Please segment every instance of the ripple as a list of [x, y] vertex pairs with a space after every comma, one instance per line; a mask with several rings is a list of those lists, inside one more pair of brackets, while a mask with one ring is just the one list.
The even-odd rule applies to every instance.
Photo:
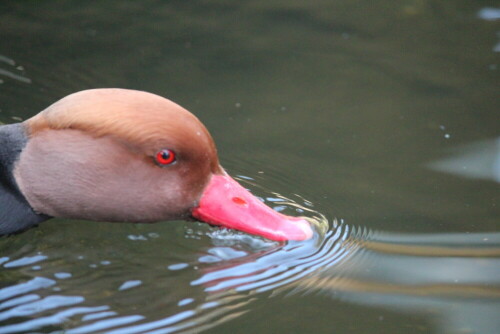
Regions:
[[[129, 235], [154, 236], [155, 242], [133, 242], [134, 249], [122, 257], [120, 248], [106, 253], [106, 260], [102, 260], [102, 250], [95, 254], [82, 243], [75, 254], [66, 259], [68, 267], [58, 259], [58, 253], [39, 252], [29, 248], [2, 258], [4, 269], [14, 271], [23, 271], [23, 275], [41, 275], [30, 280], [0, 289], [0, 319], [16, 319], [17, 323], [0, 326], [0, 334], [42, 330], [48, 326], [59, 326], [68, 333], [89, 333], [98, 331], [110, 333], [168, 333], [188, 331], [199, 332], [236, 318], [257, 307], [269, 297], [316, 293], [323, 294], [352, 303], [380, 305], [400, 311], [401, 306], [412, 312], [424, 312], [431, 299], [439, 312], [447, 312], [451, 304], [465, 301], [487, 299], [494, 308], [500, 294], [500, 233], [415, 235], [374, 231], [362, 226], [349, 225], [342, 220], [328, 219], [314, 209], [314, 204], [297, 195], [292, 199], [261, 188], [250, 177], [239, 177], [239, 181], [270, 206], [277, 205], [285, 214], [305, 216], [314, 227], [314, 237], [306, 241], [277, 242], [231, 230], [210, 227], [206, 224], [194, 223], [179, 225], [180, 233], [155, 233], [144, 227], [128, 226], [116, 237], [130, 245]], [[43, 260], [45, 265], [36, 272], [30, 270], [34, 259]], [[78, 237], [93, 243], [94, 234]], [[151, 262], [143, 262], [143, 256], [151, 257]], [[169, 252], [169, 245], [178, 252]]]
[[[79, 269], [65, 270], [47, 254], [32, 256], [25, 254], [20, 258], [7, 258], [4, 265], [11, 269], [23, 267], [44, 259], [46, 264], [36, 273], [50, 273], [57, 281], [38, 277], [29, 282], [8, 288], [4, 292], [6, 302], [4, 316], [21, 315], [22, 310], [33, 310], [29, 318], [13, 327], [3, 326], [5, 332], [39, 329], [49, 325], [63, 325], [69, 333], [83, 333], [99, 331], [107, 331], [119, 333], [141, 333], [148, 331], [155, 333], [169, 333], [194, 328], [201, 330], [243, 315], [252, 303], [257, 300], [256, 295], [281, 287], [288, 285], [306, 275], [319, 266], [332, 263], [341, 256], [334, 255], [327, 259], [320, 258], [325, 254], [342, 250], [331, 240], [324, 246], [325, 235], [330, 240], [342, 237], [347, 230], [342, 228], [326, 233], [329, 224], [325, 217], [311, 208], [311, 203], [303, 199], [298, 202], [258, 187], [251, 179], [242, 177], [240, 181], [262, 198], [269, 206], [278, 205], [285, 214], [305, 216], [315, 227], [315, 236], [306, 242], [277, 242], [231, 230], [210, 227], [206, 224], [186, 224], [185, 235], [197, 237], [190, 246], [197, 247], [208, 242], [209, 246], [192, 261], [179, 261], [174, 259], [166, 266], [161, 266], [168, 271], [163, 275], [184, 277], [195, 274], [184, 288], [188, 295], [179, 294], [179, 298], [171, 303], [178, 311], [156, 320], [144, 315], [125, 315], [107, 305], [95, 305], [98, 299], [86, 301], [90, 308], [85, 311], [85, 316], [71, 326], [59, 315], [65, 310], [70, 310], [73, 303], [86, 303], [84, 296], [56, 296], [47, 288], [56, 288], [63, 291], [75, 285], [95, 289], [95, 282], [117, 275], [129, 278], [135, 274], [127, 274], [128, 267], [114, 258], [108, 257], [113, 266], [98, 266], [102, 261], [88, 253], [71, 258], [73, 265], [76, 257], [79, 261]], [[136, 278], [119, 283], [118, 291], [125, 296], [120, 297], [112, 291], [106, 292], [115, 298], [125, 298], [133, 303], [134, 298], [144, 299], [144, 292], [153, 291], [157, 295], [163, 293], [158, 287], [152, 288], [152, 281]], [[150, 232], [126, 233], [127, 240], [149, 239]], [[190, 294], [189, 289], [203, 291], [204, 298]], [[64, 310], [50, 316], [50, 307]], [[140, 242], [138, 247], [148, 248], [148, 243]], [[78, 272], [93, 265], [91, 271]], [[161, 234], [155, 233], [156, 240], [161, 240]], [[30, 307], [33, 305], [50, 305], [45, 307]], [[140, 285], [142, 289], [131, 289]], [[41, 319], [35, 322], [31, 317]], [[81, 248], [77, 254], [83, 254]], [[194, 251], [188, 248], [187, 253]]]
[[15, 296], [19, 295], [40, 289], [46, 288], [51, 286], [57, 283], [53, 280], [42, 277], [36, 277], [27, 282], [21, 283], [4, 288], [0, 290], [0, 301], [6, 300]]
[[129, 289], [142, 285], [142, 281], [140, 280], [131, 280], [123, 283], [118, 289], [120, 291], [126, 290]]
[[[14, 60], [4, 55], [0, 55], [0, 63], [6, 64], [7, 68], [0, 67], [0, 79], [2, 76], [19, 82], [29, 84], [33, 83], [31, 79], [25, 76], [24, 67], [16, 64]], [[2, 80], [0, 83], [4, 82]]]
[[6, 268], [10, 268], [24, 266], [31, 264], [33, 264], [47, 259], [47, 256], [41, 255], [36, 255], [34, 256], [29, 256], [25, 257], [5, 263], [4, 266]]

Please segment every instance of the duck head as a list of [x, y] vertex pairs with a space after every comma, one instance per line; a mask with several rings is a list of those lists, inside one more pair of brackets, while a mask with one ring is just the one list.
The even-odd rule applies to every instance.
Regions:
[[[304, 240], [312, 237], [312, 230], [308, 222], [302, 218], [288, 217], [272, 210], [251, 194], [228, 175], [220, 165], [214, 143], [208, 131], [194, 115], [171, 101], [150, 93], [121, 89], [96, 89], [79, 92], [65, 97], [30, 119], [20, 124], [0, 127], [0, 139], [5, 147], [12, 146], [3, 156], [0, 150], [0, 165], [4, 168], [2, 178], [11, 186], [0, 188], [0, 209], [10, 220], [8, 229], [0, 219], [0, 233], [11, 233], [26, 227], [26, 220], [35, 224], [48, 217], [58, 217], [98, 221], [147, 223], [161, 221], [194, 218], [201, 221], [258, 235], [274, 240]], [[20, 215], [19, 222], [12, 221], [20, 212], [19, 206], [7, 204], [7, 194], [16, 197], [32, 211], [32, 220]]]

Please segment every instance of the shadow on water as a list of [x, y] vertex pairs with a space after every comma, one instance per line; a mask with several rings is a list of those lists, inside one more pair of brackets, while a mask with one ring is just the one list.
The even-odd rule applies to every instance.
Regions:
[[[129, 280], [117, 285], [120, 277], [131, 277], [118, 262], [118, 258], [88, 264], [92, 273], [54, 272], [65, 265], [54, 250], [56, 245], [43, 252], [20, 248], [18, 256], [0, 258], [4, 286], [0, 291], [0, 333], [19, 333], [38, 330], [46, 332], [85, 333], [104, 332], [113, 333], [165, 333], [202, 330], [216, 326], [240, 316], [264, 302], [267, 298], [311, 293], [324, 294], [338, 300], [370, 306], [384, 307], [395, 311], [418, 313], [436, 320], [436, 327], [442, 332], [455, 332], [464, 328], [483, 333], [494, 332], [500, 325], [497, 315], [500, 304], [500, 233], [399, 234], [373, 231], [335, 220], [328, 222], [325, 217], [311, 208], [311, 203], [298, 197], [293, 201], [275, 193], [266, 193], [261, 198], [276, 210], [305, 216], [317, 227], [314, 238], [306, 242], [278, 243], [227, 230], [211, 229], [202, 224], [183, 228], [184, 240], [193, 240], [187, 247], [200, 247], [199, 243], [208, 242], [207, 246], [191, 252], [197, 256], [183, 263], [171, 258], [166, 268], [151, 268], [138, 262], [127, 264], [146, 273], [142, 279]], [[134, 304], [134, 300], [145, 297], [139, 289], [144, 285], [156, 294], [146, 296], [151, 304], [133, 312], [120, 312], [120, 303]], [[130, 242], [151, 241], [160, 238], [156, 233], [128, 234]], [[239, 180], [255, 192], [256, 186], [251, 178], [240, 176]], [[103, 289], [100, 297], [93, 296], [96, 281]], [[74, 262], [83, 262], [92, 256], [90, 251], [85, 255], [78, 256]], [[14, 271], [9, 278], [9, 269], [23, 272], [24, 279], [19, 279]], [[157, 312], [155, 321], [148, 313], [153, 309]], [[173, 288], [169, 280], [177, 283]], [[164, 316], [158, 316], [158, 308]], [[17, 282], [9, 286], [8, 281]]]

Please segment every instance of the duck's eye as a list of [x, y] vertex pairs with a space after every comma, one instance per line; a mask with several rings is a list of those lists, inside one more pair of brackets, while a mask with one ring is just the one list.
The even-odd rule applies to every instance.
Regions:
[[175, 152], [169, 149], [161, 149], [156, 155], [156, 161], [160, 166], [164, 166], [169, 165], [175, 162], [176, 160], [176, 156]]

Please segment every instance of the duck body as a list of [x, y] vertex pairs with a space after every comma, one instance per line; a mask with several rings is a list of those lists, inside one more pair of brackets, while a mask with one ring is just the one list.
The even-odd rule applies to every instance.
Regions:
[[27, 138], [23, 124], [13, 124], [0, 126], [0, 235], [9, 234], [24, 230], [41, 222], [49, 218], [48, 216], [35, 213], [20, 191], [14, 178], [13, 173], [14, 165], [27, 142]]
[[304, 240], [313, 234], [305, 219], [284, 216], [271, 210], [232, 179], [219, 164], [216, 148], [208, 131], [194, 115], [171, 101], [150, 93], [121, 89], [95, 89], [79, 92], [65, 97], [25, 122], [0, 127], [0, 235], [21, 231], [51, 217], [104, 221], [145, 223], [170, 220], [194, 218], [209, 223], [260, 235], [276, 240]]

